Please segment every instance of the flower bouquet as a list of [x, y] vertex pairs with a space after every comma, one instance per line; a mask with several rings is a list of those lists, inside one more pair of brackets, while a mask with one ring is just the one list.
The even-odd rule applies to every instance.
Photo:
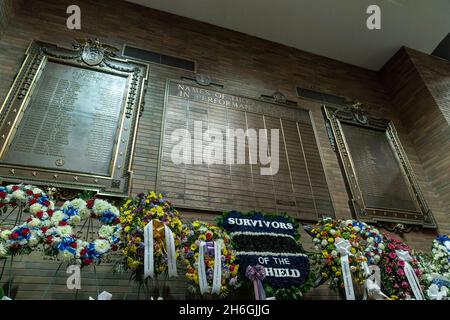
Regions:
[[[420, 281], [421, 276], [421, 272], [419, 269], [417, 258], [411, 253], [410, 247], [398, 239], [388, 234], [384, 234], [385, 242], [385, 251], [380, 263], [382, 288], [385, 293], [393, 299], [410, 299], [414, 297], [410, 282], [408, 281], [405, 270], [406, 268], [406, 262], [410, 265]], [[410, 253], [412, 260], [407, 262], [399, 256], [399, 251]]]
[[[184, 226], [184, 233], [185, 237], [182, 245], [181, 256], [187, 269], [186, 276], [190, 283], [189, 290], [195, 294], [215, 293], [222, 297], [227, 296], [231, 290], [239, 287], [238, 274], [239, 265], [235, 264], [236, 254], [233, 249], [229, 235], [220, 228], [201, 221], [194, 221]], [[218, 266], [214, 266], [217, 261], [221, 262]], [[214, 292], [215, 282], [217, 285], [216, 292]], [[216, 248], [220, 248], [220, 252], [216, 252]], [[200, 265], [202, 260], [204, 265]], [[204, 285], [202, 288], [202, 280]]]
[[[153, 192], [146, 194], [142, 193], [131, 199], [126, 200], [121, 207], [120, 221], [122, 225], [122, 252], [125, 257], [124, 262], [125, 269], [131, 269], [135, 280], [142, 284], [146, 278], [144, 275], [144, 257], [145, 253], [144, 230], [151, 220], [153, 226], [152, 230], [153, 238], [153, 268], [154, 276], [164, 273], [168, 270], [168, 253], [165, 236], [165, 225], [174, 233], [175, 249], [179, 246], [181, 237], [182, 227], [178, 212], [166, 198], [161, 194], [157, 195]], [[175, 250], [176, 258], [179, 254], [179, 250]]]
[[448, 235], [441, 235], [434, 239], [432, 244], [431, 255], [426, 255], [422, 253], [418, 255], [419, 268], [423, 274], [422, 281], [428, 289], [425, 293], [428, 299], [448, 299], [450, 288], [450, 239]]
[[330, 218], [324, 218], [312, 227], [305, 227], [306, 231], [313, 237], [313, 242], [316, 249], [320, 251], [322, 262], [322, 269], [321, 276], [323, 280], [329, 280], [329, 285], [332, 290], [339, 290], [344, 288], [344, 283], [342, 275], [341, 258], [340, 254], [335, 244], [336, 240], [347, 240], [351, 246], [348, 259], [353, 282], [358, 285], [362, 285], [366, 278], [365, 262], [368, 265], [375, 265], [379, 263], [384, 250], [383, 239], [379, 231], [365, 223], [354, 220], [333, 220]]

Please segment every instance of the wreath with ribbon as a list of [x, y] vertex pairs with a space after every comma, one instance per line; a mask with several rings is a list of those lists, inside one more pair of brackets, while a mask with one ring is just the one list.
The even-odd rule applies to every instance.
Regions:
[[191, 283], [189, 290], [195, 294], [216, 294], [221, 297], [225, 297], [233, 290], [240, 286], [238, 275], [239, 265], [236, 264], [236, 253], [233, 249], [229, 235], [220, 228], [201, 221], [196, 220], [188, 224], [184, 225], [184, 237], [182, 245], [181, 256], [187, 269], [186, 276]]
[[[254, 287], [256, 299], [265, 299], [265, 297], [274, 297], [278, 299], [300, 299], [314, 284], [314, 273], [310, 271], [315, 267], [310, 264], [309, 256], [304, 251], [300, 242], [299, 223], [294, 219], [286, 214], [275, 214], [253, 211], [247, 212], [229, 211], [216, 218], [218, 226], [224, 229], [230, 234], [234, 247], [237, 251], [237, 260], [241, 267], [241, 276], [248, 278], [250, 282], [244, 282], [243, 288], [250, 284]], [[260, 263], [259, 258], [265, 261], [264, 266]], [[283, 265], [273, 262], [283, 260]], [[288, 265], [284, 264], [287, 260]]]
[[422, 273], [422, 277], [421, 279], [427, 289], [424, 293], [428, 299], [435, 300], [441, 300], [448, 299], [450, 295], [450, 239], [448, 235], [440, 235], [432, 241], [431, 254], [426, 254], [422, 252], [418, 252], [417, 257], [419, 267]]
[[385, 251], [380, 263], [382, 286], [384, 292], [393, 299], [411, 299], [409, 298], [423, 299], [422, 287], [420, 283], [423, 274], [419, 268], [417, 257], [412, 252], [409, 246], [400, 240], [388, 234], [384, 234], [385, 244]]
[[169, 276], [177, 276], [176, 264], [176, 260], [179, 255], [178, 249], [181, 240], [182, 226], [178, 211], [173, 207], [170, 201], [161, 194], [156, 195], [153, 191], [147, 194], [141, 193], [134, 198], [128, 199], [124, 202], [120, 209], [121, 213], [120, 220], [123, 229], [122, 236], [122, 251], [125, 257], [124, 264], [126, 268], [132, 270], [134, 279], [139, 282], [143, 282], [148, 277], [152, 278], [167, 271]]
[[[25, 212], [31, 213], [25, 223], [11, 228], [0, 228], [0, 258], [33, 251], [39, 245], [44, 245], [45, 254], [55, 256], [71, 263], [76, 263], [82, 266], [88, 265], [94, 262], [100, 262], [102, 256], [117, 248], [120, 230], [119, 221], [119, 212], [117, 208], [106, 201], [94, 198], [87, 201], [80, 199], [65, 202], [61, 208], [55, 208], [54, 204], [42, 190], [33, 185], [9, 185], [5, 187], [0, 187], [0, 205], [5, 212], [8, 207], [22, 206]], [[81, 240], [75, 235], [74, 228], [79, 222], [88, 218], [96, 218], [105, 224], [100, 229], [98, 238], [90, 242]]]
[[362, 285], [369, 274], [368, 266], [373, 265], [377, 265], [381, 260], [384, 250], [383, 237], [377, 229], [363, 222], [352, 220], [334, 220], [330, 218], [324, 218], [313, 226], [305, 226], [305, 230], [313, 237], [312, 241], [315, 246], [316, 250], [320, 251], [320, 255], [322, 260], [322, 271], [320, 276], [324, 281], [329, 280], [329, 285], [332, 290], [343, 289], [345, 286], [343, 277], [343, 273], [341, 257], [346, 256], [350, 269], [352, 281], [360, 285]]

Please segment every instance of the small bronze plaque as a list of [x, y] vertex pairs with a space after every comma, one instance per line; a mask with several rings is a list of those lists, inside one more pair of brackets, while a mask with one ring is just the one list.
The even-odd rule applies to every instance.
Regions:
[[81, 40], [71, 49], [67, 49], [43, 42], [33, 42], [28, 49], [26, 58], [0, 113], [0, 130], [1, 134], [0, 147], [0, 179], [8, 181], [47, 184], [70, 188], [94, 190], [102, 194], [123, 196], [128, 194], [130, 174], [128, 170], [134, 144], [135, 131], [143, 99], [143, 90], [147, 76], [147, 65], [138, 62], [122, 59], [116, 56], [113, 48], [91, 40]]
[[332, 145], [336, 146], [342, 164], [352, 200], [353, 208], [357, 218], [367, 221], [378, 222], [402, 223], [432, 228], [436, 227], [435, 221], [423, 197], [416, 179], [398, 138], [395, 129], [390, 121], [371, 117], [359, 108], [349, 108], [341, 109], [330, 107], [323, 107], [332, 131]]

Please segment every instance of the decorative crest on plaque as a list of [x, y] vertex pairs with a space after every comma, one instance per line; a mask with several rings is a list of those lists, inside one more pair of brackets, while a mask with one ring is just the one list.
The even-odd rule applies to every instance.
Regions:
[[103, 44], [97, 39], [94, 40], [90, 39], [76, 39], [77, 43], [73, 44], [74, 49], [81, 51], [81, 58], [83, 62], [91, 66], [95, 66], [100, 64], [107, 55], [111, 57], [115, 56], [115, 52], [119, 51], [118, 49], [108, 45]]
[[284, 94], [278, 91], [276, 91], [271, 95], [262, 95], [259, 97], [263, 100], [272, 102], [285, 105], [297, 105], [297, 102], [289, 100], [287, 98]]
[[220, 88], [223, 88], [224, 86], [222, 84], [213, 82], [211, 78], [207, 75], [198, 73], [200, 74], [195, 74], [195, 76], [193, 77], [182, 76], [181, 79], [184, 80], [188, 80], [194, 82], [199, 85], [204, 86], [212, 86]]
[[351, 112], [352, 112], [354, 119], [360, 123], [365, 125], [368, 121], [368, 117], [367, 113], [364, 109], [363, 104], [358, 101], [356, 101], [349, 107], [347, 107], [345, 108]]

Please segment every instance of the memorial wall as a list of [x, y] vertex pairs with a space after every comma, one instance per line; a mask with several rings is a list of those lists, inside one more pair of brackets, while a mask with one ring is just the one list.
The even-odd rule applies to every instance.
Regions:
[[[23, 61], [26, 50], [34, 40], [69, 48], [74, 39], [97, 39], [121, 51], [128, 46], [195, 63], [193, 70], [140, 60], [148, 66], [143, 108], [135, 108], [133, 114], [138, 120], [135, 143], [122, 151], [132, 151], [129, 180], [119, 173], [128, 168], [125, 160], [116, 178], [122, 182], [120, 192], [127, 186], [131, 194], [153, 190], [165, 192], [186, 219], [211, 221], [224, 210], [285, 212], [302, 223], [309, 223], [323, 217], [350, 218], [356, 207], [352, 200], [351, 176], [344, 167], [338, 136], [332, 134], [322, 102], [297, 97], [297, 87], [334, 95], [362, 103], [371, 117], [388, 119], [395, 128], [395, 139], [391, 139], [382, 131], [368, 131], [343, 122], [340, 126], [350, 151], [363, 201], [367, 206], [397, 208], [391, 215], [411, 215], [421, 222], [424, 202], [432, 214], [429, 224], [437, 227], [440, 233], [449, 233], [450, 193], [448, 189], [450, 167], [448, 118], [450, 103], [440, 93], [450, 74], [448, 63], [409, 49], [403, 49], [379, 72], [367, 70], [228, 30], [120, 1], [77, 1], [83, 12], [81, 31], [70, 31], [65, 26], [65, 11], [71, 1], [38, 0], [26, 2], [15, 11], [15, 18], [0, 34], [0, 100], [4, 100]], [[36, 86], [37, 94], [31, 96], [17, 131], [2, 158], [3, 164], [25, 166], [31, 164], [49, 170], [62, 167], [69, 172], [85, 172], [76, 183], [95, 184], [89, 176], [109, 177], [114, 166], [115, 145], [125, 111], [121, 109], [129, 87], [126, 77], [109, 73], [102, 74], [74, 67], [62, 70], [60, 63], [48, 62]], [[177, 129], [194, 129], [200, 121], [199, 131], [215, 129], [224, 133], [224, 147], [229, 128], [277, 129], [280, 136], [277, 175], [259, 175], [260, 170], [275, 167], [268, 165], [230, 163], [225, 150], [214, 164], [196, 164], [194, 155], [180, 165], [173, 165], [173, 131]], [[58, 271], [58, 264], [32, 254], [16, 259], [14, 271], [19, 298], [75, 298], [65, 287], [66, 274]], [[138, 290], [126, 274], [111, 274], [111, 265], [107, 263], [84, 271], [82, 299], [105, 289], [117, 297], [137, 298]], [[413, 247], [426, 250], [437, 234], [436, 230], [419, 227], [401, 235]], [[181, 280], [169, 280], [171, 290], [165, 294], [174, 298], [185, 298], [185, 283]], [[324, 285], [308, 293], [306, 298], [332, 299], [339, 298]], [[198, 147], [195, 134], [179, 146], [194, 152]], [[403, 156], [408, 158], [408, 166], [388, 166]], [[401, 152], [392, 152], [391, 142], [401, 142]], [[11, 167], [2, 173], [2, 180], [11, 179]], [[308, 235], [301, 231], [305, 248], [310, 248]], [[415, 94], [411, 96], [403, 91], [404, 81]], [[398, 77], [399, 69], [413, 78]], [[52, 289], [47, 292], [41, 289], [53, 281]], [[414, 180], [410, 189], [409, 170], [414, 173]], [[64, 108], [55, 112], [53, 106], [60, 106], [64, 100]], [[114, 186], [110, 184], [106, 193], [114, 194]], [[86, 146], [84, 154], [79, 152], [78, 145]], [[33, 179], [33, 170], [23, 172]], [[95, 110], [85, 107], [88, 103], [95, 106]], [[437, 79], [441, 87], [433, 86]], [[395, 196], [386, 195], [387, 190]]]

